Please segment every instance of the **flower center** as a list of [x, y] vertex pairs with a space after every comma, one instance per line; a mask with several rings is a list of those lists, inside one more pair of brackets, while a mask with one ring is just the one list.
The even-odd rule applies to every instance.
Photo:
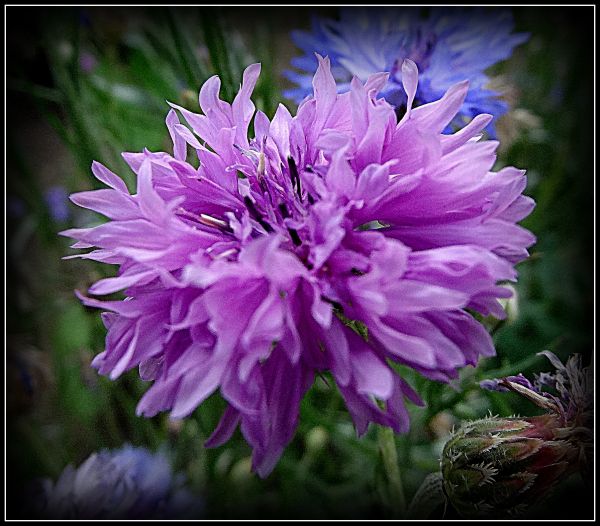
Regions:
[[429, 66], [429, 61], [433, 50], [437, 41], [436, 35], [432, 33], [428, 33], [424, 35], [422, 29], [418, 28], [415, 33], [415, 38], [405, 57], [414, 61], [417, 65], [419, 71], [425, 71]]
[[[303, 188], [298, 168], [293, 158], [289, 157], [286, 163], [282, 163], [278, 155], [270, 157], [255, 145], [247, 150], [239, 149], [246, 158], [251, 160], [252, 164], [240, 165], [238, 176], [238, 193], [245, 208], [239, 208], [233, 213], [224, 213], [222, 217], [216, 214], [194, 213], [183, 209], [179, 211], [181, 218], [194, 225], [206, 229], [217, 229], [224, 235], [231, 238], [231, 243], [219, 242], [207, 252], [214, 258], [235, 258], [239, 249], [239, 242], [249, 237], [256, 237], [278, 233], [283, 237], [282, 247], [294, 252], [307, 268], [312, 268], [308, 262], [309, 248], [305, 241], [308, 234], [304, 223], [308, 208], [315, 202], [312, 196]], [[248, 225], [251, 231], [248, 235]]]

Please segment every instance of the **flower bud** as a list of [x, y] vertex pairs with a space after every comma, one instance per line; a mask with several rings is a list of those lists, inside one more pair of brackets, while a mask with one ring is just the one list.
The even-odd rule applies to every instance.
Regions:
[[491, 417], [464, 424], [445, 445], [441, 460], [444, 492], [457, 511], [465, 517], [480, 516], [515, 516], [547, 494], [557, 481], [576, 470], [579, 451], [575, 444], [567, 440], [559, 439], [562, 427], [558, 415], [548, 414], [529, 418], [501, 418]]
[[555, 368], [555, 372], [538, 374], [533, 383], [521, 374], [482, 382], [481, 386], [487, 389], [516, 392], [547, 412], [539, 416], [498, 418], [490, 417], [464, 424], [444, 446], [441, 462], [444, 493], [458, 512], [465, 517], [507, 517], [519, 515], [531, 505], [548, 496], [555, 484], [572, 473], [580, 471], [585, 479], [585, 473], [592, 456], [592, 417], [593, 413], [591, 367], [583, 368], [580, 355], [574, 355], [563, 365], [553, 353], [543, 351]]

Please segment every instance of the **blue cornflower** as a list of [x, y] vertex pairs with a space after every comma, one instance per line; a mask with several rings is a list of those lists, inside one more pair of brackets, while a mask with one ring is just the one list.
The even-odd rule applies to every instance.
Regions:
[[48, 479], [42, 480], [35, 500], [38, 514], [45, 518], [58, 519], [120, 519], [197, 518], [201, 513], [204, 505], [201, 497], [194, 495], [184, 487], [185, 480], [183, 474], [173, 474], [169, 460], [163, 452], [153, 453], [144, 448], [126, 445], [118, 450], [103, 450], [92, 454], [77, 469], [70, 465], [65, 468], [55, 483]]
[[[485, 8], [475, 9], [431, 9], [427, 17], [421, 16], [420, 10], [403, 8], [348, 8], [340, 10], [339, 20], [313, 18], [312, 32], [294, 31], [291, 37], [306, 55], [292, 59], [291, 63], [298, 71], [286, 71], [285, 75], [298, 86], [286, 92], [287, 97], [299, 101], [312, 94], [312, 77], [317, 66], [315, 52], [330, 57], [339, 92], [348, 92], [353, 75], [365, 82], [370, 75], [382, 71], [390, 72], [389, 80], [378, 95], [400, 109], [406, 104], [406, 95], [402, 85], [402, 62], [407, 58], [415, 62], [419, 70], [419, 84], [415, 102], [422, 105], [440, 99], [451, 86], [463, 80], [470, 81], [468, 94], [453, 124], [460, 125], [482, 112], [498, 117], [508, 110], [507, 104], [499, 98], [499, 93], [486, 87], [490, 79], [484, 72], [487, 68], [509, 57], [514, 47], [526, 41], [529, 35], [522, 33], [512, 33], [514, 23], [510, 11]], [[493, 134], [491, 124], [487, 131]]]
[[67, 221], [71, 214], [69, 203], [69, 194], [65, 187], [58, 185], [50, 188], [45, 192], [44, 197], [51, 218], [58, 223], [63, 223]]

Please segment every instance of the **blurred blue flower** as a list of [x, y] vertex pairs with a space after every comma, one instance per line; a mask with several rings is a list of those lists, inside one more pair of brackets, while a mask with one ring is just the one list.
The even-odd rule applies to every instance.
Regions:
[[58, 223], [64, 223], [70, 218], [69, 198], [69, 194], [63, 186], [58, 185], [51, 187], [45, 192], [44, 197], [51, 218]]
[[180, 474], [174, 474], [167, 456], [163, 452], [153, 453], [143, 448], [126, 445], [118, 450], [104, 450], [92, 454], [80, 467], [67, 466], [54, 484], [50, 479], [40, 480], [40, 494], [35, 497], [38, 514], [45, 518], [64, 519], [122, 519], [197, 518], [201, 515], [204, 505], [200, 497], [191, 493], [184, 487], [185, 477]]
[[[481, 113], [488, 113], [496, 117], [508, 111], [507, 104], [498, 98], [500, 94], [486, 87], [489, 81], [484, 71], [496, 63], [509, 57], [514, 47], [524, 42], [530, 35], [521, 33], [513, 34], [513, 18], [509, 11], [486, 8], [474, 9], [431, 9], [429, 16], [423, 19], [418, 9], [399, 8], [347, 8], [340, 10], [340, 20], [313, 18], [312, 32], [294, 31], [291, 37], [306, 55], [292, 59], [291, 63], [298, 71], [287, 71], [283, 74], [298, 86], [286, 92], [286, 96], [299, 102], [312, 93], [312, 77], [317, 66], [316, 52], [323, 56], [329, 56], [340, 93], [348, 90], [353, 75], [365, 82], [370, 75], [383, 71], [390, 72], [389, 80], [379, 95], [398, 108], [402, 108], [406, 103], [406, 95], [402, 85], [401, 67], [405, 58], [413, 59], [419, 70], [419, 85], [415, 100], [419, 105], [439, 100], [451, 86], [463, 80], [469, 80], [470, 84], [468, 94], [453, 124], [460, 125]], [[494, 133], [491, 123], [487, 132]]]

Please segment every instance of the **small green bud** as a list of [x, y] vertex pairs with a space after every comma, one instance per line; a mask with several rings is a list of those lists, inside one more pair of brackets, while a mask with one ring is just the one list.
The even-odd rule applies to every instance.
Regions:
[[306, 435], [305, 439], [307, 451], [314, 453], [318, 452], [325, 447], [327, 443], [329, 438], [327, 430], [320, 426], [316, 426], [309, 431]]
[[252, 468], [252, 461], [251, 457], [245, 457], [236, 462], [231, 469], [230, 476], [231, 480], [236, 484], [244, 484], [253, 479]]
[[504, 308], [507, 315], [507, 322], [510, 323], [514, 322], [518, 318], [519, 312], [519, 299], [517, 289], [513, 286], [509, 284], [506, 284], [502, 286], [511, 291], [512, 297], [500, 299], [499, 301]]

